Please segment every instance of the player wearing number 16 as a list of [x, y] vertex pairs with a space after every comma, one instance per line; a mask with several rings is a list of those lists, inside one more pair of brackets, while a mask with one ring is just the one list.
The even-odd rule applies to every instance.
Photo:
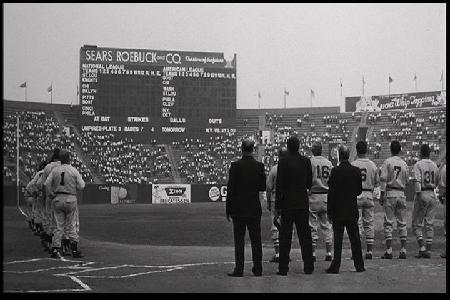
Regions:
[[390, 143], [390, 148], [392, 156], [385, 160], [381, 167], [381, 174], [380, 178], [381, 186], [381, 193], [380, 204], [385, 208], [384, 227], [386, 246], [386, 251], [381, 258], [386, 259], [392, 259], [392, 238], [394, 218], [397, 220], [397, 228], [399, 235], [401, 246], [399, 258], [404, 260], [406, 257], [406, 243], [407, 239], [406, 216], [406, 209], [407, 209], [405, 191], [406, 186], [409, 182], [407, 165], [405, 161], [399, 157], [401, 150], [401, 144], [395, 140]]
[[[417, 241], [419, 245], [419, 254], [415, 257], [420, 258], [430, 258], [432, 254], [430, 254], [433, 237], [433, 225], [435, 213], [435, 209], [438, 201], [434, 189], [439, 185], [439, 171], [436, 164], [429, 159], [430, 153], [430, 148], [427, 144], [423, 144], [420, 149], [420, 159], [413, 167], [415, 186], [415, 195], [413, 212], [412, 217], [412, 228], [416, 236]], [[426, 247], [425, 246], [423, 240], [423, 232], [424, 230]]]
[[51, 257], [58, 258], [61, 254], [61, 240], [63, 235], [69, 238], [72, 251], [72, 256], [77, 258], [84, 256], [78, 250], [77, 246], [79, 239], [76, 226], [77, 220], [77, 190], [81, 190], [85, 187], [85, 183], [80, 174], [74, 167], [70, 165], [70, 153], [66, 150], [60, 150], [60, 157], [61, 165], [55, 167], [51, 172], [45, 182], [46, 192], [53, 198], [51, 205], [55, 219], [57, 228], [54, 232], [52, 242], [52, 253]]

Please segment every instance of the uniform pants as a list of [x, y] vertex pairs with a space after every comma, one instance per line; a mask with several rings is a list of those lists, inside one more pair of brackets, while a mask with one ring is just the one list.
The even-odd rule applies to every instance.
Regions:
[[309, 209], [300, 209], [296, 210], [282, 210], [281, 217], [280, 242], [279, 272], [287, 272], [289, 269], [289, 256], [291, 248], [292, 233], [294, 222], [296, 227], [300, 245], [304, 266], [304, 271], [313, 271], [314, 267], [312, 251], [312, 242], [311, 231], [309, 225]]
[[383, 206], [385, 210], [384, 222], [385, 240], [392, 240], [393, 226], [396, 217], [397, 223], [397, 228], [400, 240], [407, 240], [406, 215], [406, 198], [403, 191], [387, 191], [387, 199]]
[[251, 243], [253, 264], [256, 271], [262, 271], [262, 252], [261, 229], [261, 217], [243, 217], [233, 216], [232, 219], [233, 223], [233, 227], [235, 250], [235, 271], [242, 273], [244, 269], [244, 263], [245, 259], [244, 255], [245, 241], [245, 237], [246, 229], [248, 229]]
[[275, 247], [279, 247], [279, 232], [278, 228], [274, 225], [275, 214], [274, 209], [273, 207], [271, 210], [271, 236], [274, 246]]
[[25, 212], [27, 216], [27, 221], [31, 221], [33, 219], [32, 214], [33, 201], [33, 197], [29, 196], [31, 197], [26, 197], [25, 200], [26, 204], [25, 208]]
[[433, 235], [434, 233], [433, 226], [435, 214], [435, 209], [437, 205], [437, 199], [434, 191], [422, 191], [419, 195], [416, 194], [414, 204], [412, 218], [412, 228], [416, 236], [417, 240], [423, 239], [423, 233], [425, 233], [425, 243], [431, 244], [433, 240]]
[[311, 229], [312, 240], [312, 244], [316, 245], [319, 238], [318, 233], [319, 225], [321, 230], [324, 235], [326, 244], [332, 244], [333, 235], [332, 226], [329, 222], [327, 216], [327, 194], [311, 194], [309, 198], [309, 225]]
[[76, 229], [77, 217], [77, 201], [76, 196], [68, 195], [57, 195], [52, 202], [52, 208], [56, 223], [56, 228], [53, 235], [52, 243], [52, 247], [61, 247], [61, 240], [64, 234], [71, 242], [78, 242], [79, 237]]
[[42, 225], [44, 221], [44, 209], [45, 211], [44, 202], [45, 201], [42, 196], [43, 195], [38, 195], [35, 202], [35, 215], [34, 213], [35, 219], [35, 223], [40, 224]]
[[359, 215], [358, 224], [360, 236], [365, 235], [366, 243], [372, 245], [374, 244], [374, 205], [373, 196], [372, 192], [367, 191], [363, 191], [361, 195], [357, 198], [357, 203], [359, 210]]
[[341, 221], [333, 220], [334, 244], [334, 256], [331, 264], [331, 268], [334, 269], [339, 270], [341, 263], [342, 245], [343, 239], [344, 229], [346, 229], [350, 241], [352, 253], [353, 261], [355, 268], [359, 269], [364, 267], [359, 230], [357, 220], [351, 221]]

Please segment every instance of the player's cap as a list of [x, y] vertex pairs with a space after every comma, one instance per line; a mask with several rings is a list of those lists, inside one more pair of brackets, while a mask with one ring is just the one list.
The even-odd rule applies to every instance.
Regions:
[[59, 154], [60, 160], [62, 164], [69, 164], [70, 162], [70, 152], [68, 150], [62, 149], [64, 150], [61, 150]]

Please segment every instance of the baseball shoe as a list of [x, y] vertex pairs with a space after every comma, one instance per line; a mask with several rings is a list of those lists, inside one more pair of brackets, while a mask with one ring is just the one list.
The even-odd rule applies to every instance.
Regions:
[[392, 259], [393, 257], [392, 253], [388, 253], [386, 251], [383, 255], [383, 256], [380, 257], [383, 259]]
[[446, 258], [446, 253], [443, 253], [439, 256], [442, 258]]
[[325, 260], [326, 261], [332, 261], [332, 255], [326, 255]]
[[400, 252], [399, 257], [399, 259], [406, 259], [407, 257], [406, 256], [406, 252]]
[[426, 255], [426, 251], [422, 251], [420, 249], [418, 255], [414, 256], [417, 258], [427, 258], [425, 257]]
[[357, 267], [356, 272], [363, 272], [367, 270], [363, 267], [362, 268], [358, 268]]
[[287, 272], [281, 271], [279, 271], [275, 274], [282, 276], [287, 276]]
[[232, 272], [227, 274], [228, 276], [233, 277], [243, 277], [243, 272], [239, 272], [235, 270]]
[[270, 261], [268, 262], [275, 263], [279, 263], [279, 256], [275, 255], [270, 259]]
[[51, 254], [50, 257], [53, 258], [61, 258], [60, 249], [58, 248], [54, 248], [51, 250]]
[[338, 274], [339, 272], [339, 270], [331, 267], [327, 268], [325, 271], [327, 272], [325, 273], [332, 274]]
[[430, 251], [425, 251], [425, 252], [422, 257], [428, 259], [432, 258], [431, 257], [431, 255]]
[[372, 253], [368, 252], [367, 254], [366, 252], [365, 259], [370, 260], [372, 259]]

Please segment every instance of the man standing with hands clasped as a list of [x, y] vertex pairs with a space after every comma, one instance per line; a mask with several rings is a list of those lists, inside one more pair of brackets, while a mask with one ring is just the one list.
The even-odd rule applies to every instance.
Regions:
[[254, 147], [254, 142], [246, 139], [242, 143], [242, 148], [243, 155], [241, 159], [231, 164], [229, 172], [229, 180], [227, 186], [226, 213], [226, 217], [229, 222], [232, 218], [233, 226], [235, 249], [235, 267], [233, 272], [227, 275], [234, 277], [242, 277], [244, 269], [244, 258], [245, 236], [246, 229], [248, 229], [251, 242], [253, 263], [252, 273], [256, 276], [262, 276], [262, 252], [261, 229], [261, 219], [262, 211], [259, 196], [259, 192], [265, 191], [266, 187], [266, 177], [264, 171], [264, 165], [253, 158], [252, 154]]
[[297, 137], [291, 136], [287, 141], [288, 154], [286, 158], [282, 158], [278, 164], [276, 184], [276, 196], [275, 203], [276, 215], [281, 214], [280, 243], [280, 247], [279, 268], [278, 275], [286, 276], [289, 269], [289, 255], [291, 248], [292, 232], [293, 224], [295, 223], [299, 240], [304, 266], [304, 274], [312, 274], [314, 270], [314, 265], [312, 251], [312, 240], [311, 231], [309, 225], [309, 202], [307, 190], [311, 188], [312, 184], [312, 169], [310, 160], [306, 157], [299, 154], [299, 141]]
[[341, 145], [338, 150], [340, 163], [337, 167], [333, 168], [328, 182], [329, 188], [328, 194], [327, 213], [329, 219], [332, 224], [334, 236], [334, 257], [330, 266], [325, 272], [338, 274], [341, 263], [342, 243], [343, 240], [344, 228], [346, 229], [351, 245], [353, 261], [357, 272], [361, 272], [365, 271], [362, 253], [358, 224], [359, 213], [357, 202], [357, 196], [362, 193], [362, 186], [361, 171], [358, 167], [352, 166], [349, 162], [349, 151], [348, 147]]

